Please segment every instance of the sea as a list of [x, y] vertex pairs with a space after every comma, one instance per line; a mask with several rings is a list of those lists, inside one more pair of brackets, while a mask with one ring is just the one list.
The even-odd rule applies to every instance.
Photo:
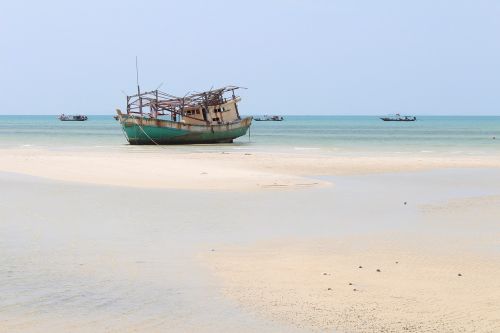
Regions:
[[[414, 122], [384, 122], [376, 116], [284, 116], [284, 121], [278, 122], [271, 121], [263, 122], [254, 121], [249, 132], [246, 136], [239, 138], [232, 144], [172, 146], [165, 148], [174, 151], [228, 151], [233, 150], [276, 151], [286, 153], [294, 152], [349, 155], [354, 154], [436, 154], [483, 155], [500, 154], [500, 116], [421, 116]], [[0, 115], [0, 148], [15, 148], [60, 150], [69, 149], [101, 149], [147, 151], [160, 149], [154, 146], [129, 146], [119, 124], [111, 115], [90, 115], [87, 122], [60, 122], [55, 115]]]

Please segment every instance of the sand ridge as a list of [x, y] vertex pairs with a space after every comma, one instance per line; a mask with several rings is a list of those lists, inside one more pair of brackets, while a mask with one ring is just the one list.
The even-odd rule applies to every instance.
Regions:
[[150, 150], [146, 152], [132, 150], [120, 151], [55, 151], [29, 148], [31, 149], [0, 149], [0, 171], [19, 173], [56, 180], [105, 185], [156, 188], [246, 191], [277, 189], [281, 190], [331, 186], [329, 182], [313, 177], [324, 175], [349, 175], [391, 172], [416, 171], [443, 168], [500, 168], [500, 158], [493, 156], [472, 157], [464, 156], [449, 157], [427, 156], [348, 156], [323, 155], [311, 153], [305, 154], [296, 153], [292, 154], [256, 152], [237, 152], [183, 153], [159, 150]]

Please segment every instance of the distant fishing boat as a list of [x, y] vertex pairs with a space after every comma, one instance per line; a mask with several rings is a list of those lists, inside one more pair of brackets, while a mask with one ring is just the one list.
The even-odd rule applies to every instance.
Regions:
[[282, 121], [285, 119], [281, 116], [273, 115], [274, 116], [265, 115], [261, 117], [257, 117], [253, 119], [256, 121]]
[[416, 117], [414, 116], [402, 116], [399, 114], [394, 114], [396, 115], [392, 115], [385, 117], [381, 117], [380, 119], [384, 121], [416, 121]]
[[127, 114], [123, 113], [117, 108], [117, 118], [129, 143], [135, 145], [147, 145], [224, 143], [231, 143], [235, 139], [246, 134], [252, 122], [252, 117], [241, 118], [237, 105], [241, 98], [235, 95], [235, 91], [241, 87], [228, 86], [223, 88], [177, 97], [158, 90], [141, 93], [138, 87], [138, 94], [127, 97]]
[[89, 118], [85, 115], [69, 115], [61, 114], [58, 118], [59, 120], [64, 121], [85, 121]]

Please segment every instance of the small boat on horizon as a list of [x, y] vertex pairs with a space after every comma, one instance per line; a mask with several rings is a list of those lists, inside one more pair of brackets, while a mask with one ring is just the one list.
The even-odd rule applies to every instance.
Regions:
[[64, 121], [84, 121], [88, 120], [88, 117], [85, 115], [69, 115], [61, 114], [58, 118], [59, 120]]
[[399, 114], [391, 115], [390, 115], [386, 117], [380, 117], [381, 120], [386, 121], [416, 121], [417, 118], [414, 116], [402, 116], [398, 113]]
[[281, 116], [275, 115], [271, 116], [267, 115], [264, 115], [260, 117], [255, 117], [254, 120], [257, 121], [282, 121], [285, 119]]

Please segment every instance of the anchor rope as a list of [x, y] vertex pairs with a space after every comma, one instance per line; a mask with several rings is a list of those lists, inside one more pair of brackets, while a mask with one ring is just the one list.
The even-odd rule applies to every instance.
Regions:
[[147, 134], [144, 130], [141, 124], [140, 125], [136, 118], [134, 118], [135, 121], [139, 128], [151, 141], [152, 142], [156, 145], [162, 148], [166, 148], [164, 147], [158, 143]]
[[167, 148], [163, 146], [158, 143], [147, 134], [142, 127], [141, 123], [140, 125], [137, 118], [136, 117], [132, 117], [132, 120], [133, 118], [135, 123], [139, 128], [146, 136], [152, 142], [156, 145], [163, 149], [167, 149]]
[[124, 131], [124, 127], [122, 125], [121, 129], [127, 140], [128, 142], [129, 140], [129, 138], [125, 130]]

